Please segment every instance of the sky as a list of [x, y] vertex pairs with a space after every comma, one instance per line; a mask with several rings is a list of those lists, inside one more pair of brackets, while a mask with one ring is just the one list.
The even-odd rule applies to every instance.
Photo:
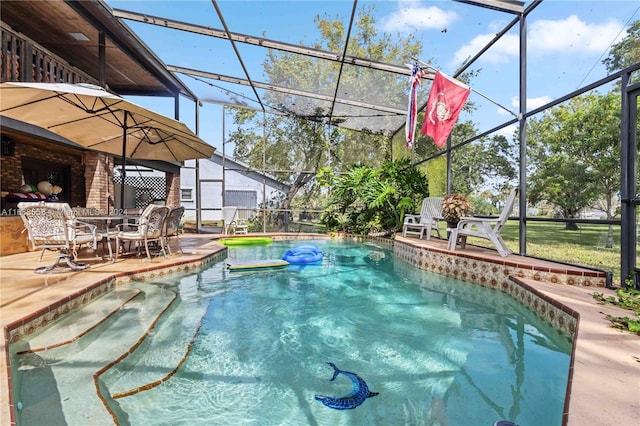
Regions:
[[[640, 18], [640, 2], [636, 0], [545, 0], [527, 18], [527, 109], [531, 110], [607, 76], [602, 60], [607, 57], [610, 47], [624, 38], [629, 25]], [[453, 1], [375, 1], [358, 1], [358, 8], [371, 7], [378, 31], [388, 33], [393, 40], [411, 34], [423, 43], [423, 55], [419, 58], [450, 75], [468, 58], [474, 55], [513, 19], [513, 15]], [[354, 2], [346, 0], [321, 1], [307, 0], [283, 1], [263, 1], [226, 0], [216, 2], [226, 22], [221, 22], [212, 1], [134, 1], [106, 0], [110, 7], [221, 29], [226, 25], [230, 31], [289, 43], [310, 45], [320, 38], [314, 19], [318, 15], [342, 20], [347, 26]], [[471, 81], [472, 93], [469, 99], [478, 106], [470, 118], [477, 123], [480, 131], [488, 130], [512, 118], [511, 114], [497, 104], [517, 114], [519, 102], [519, 29], [517, 25], [472, 66], [480, 73]], [[245, 74], [228, 41], [130, 21], [124, 21], [164, 63], [243, 78]], [[183, 75], [178, 76], [205, 102], [200, 111], [199, 135], [218, 150], [222, 150], [222, 106], [207, 101], [228, 100], [232, 92], [254, 97], [249, 89], [215, 82], [205, 84]], [[266, 49], [237, 43], [244, 65], [254, 80], [266, 82], [262, 70]], [[173, 99], [145, 98], [136, 97], [133, 101], [161, 113], [173, 117]], [[192, 101], [181, 100], [180, 120], [195, 130], [195, 107]], [[427, 86], [419, 92], [419, 103], [427, 102], [428, 92]], [[227, 133], [233, 129], [228, 116], [224, 127]], [[515, 128], [505, 128], [502, 132], [511, 137]], [[226, 147], [227, 156], [233, 147]]]

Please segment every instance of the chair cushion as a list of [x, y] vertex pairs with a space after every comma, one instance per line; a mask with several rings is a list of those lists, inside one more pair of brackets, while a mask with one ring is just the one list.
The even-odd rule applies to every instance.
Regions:
[[67, 239], [62, 235], [50, 235], [52, 236], [42, 237], [35, 237], [34, 240], [35, 240], [37, 244], [56, 245], [66, 245], [66, 243]]
[[[144, 240], [144, 236], [141, 232], [133, 231], [121, 231], [116, 234], [119, 239], [132, 240]], [[161, 234], [160, 230], [155, 231], [147, 233], [147, 238], [148, 240], [160, 238]]]
[[134, 231], [119, 231], [117, 235], [118, 239], [133, 240], [139, 240], [144, 238], [140, 232]]
[[75, 243], [78, 245], [82, 244], [86, 244], [94, 241], [94, 238], [92, 234], [88, 233], [76, 233], [75, 238]]

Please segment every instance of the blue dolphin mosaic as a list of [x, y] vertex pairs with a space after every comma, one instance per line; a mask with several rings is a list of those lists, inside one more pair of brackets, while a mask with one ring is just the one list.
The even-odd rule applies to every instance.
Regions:
[[315, 399], [319, 401], [329, 408], [340, 410], [354, 409], [363, 403], [367, 398], [375, 396], [379, 394], [378, 392], [373, 392], [369, 391], [368, 385], [361, 377], [354, 373], [341, 370], [334, 364], [328, 361], [328, 363], [334, 370], [333, 377], [329, 380], [332, 381], [340, 374], [347, 376], [353, 383], [353, 391], [345, 396], [337, 398], [335, 397], [319, 395], [315, 395]]

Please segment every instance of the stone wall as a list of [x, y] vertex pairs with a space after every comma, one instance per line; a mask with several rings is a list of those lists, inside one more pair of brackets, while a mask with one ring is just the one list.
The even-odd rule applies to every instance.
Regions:
[[24, 228], [23, 222], [20, 216], [0, 216], [0, 256], [26, 252], [28, 249], [27, 233], [23, 232]]

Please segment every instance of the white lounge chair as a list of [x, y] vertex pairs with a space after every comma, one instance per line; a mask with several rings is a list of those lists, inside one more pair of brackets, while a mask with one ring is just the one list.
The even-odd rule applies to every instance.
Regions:
[[235, 206], [226, 206], [222, 208], [223, 222], [223, 233], [228, 234], [232, 229], [234, 234], [248, 234], [248, 225], [238, 223], [237, 216], [238, 208]]
[[438, 226], [438, 221], [443, 219], [441, 214], [443, 197], [428, 197], [423, 200], [422, 205], [421, 212], [419, 215], [411, 214], [406, 214], [404, 219], [403, 230], [403, 237], [410, 235], [418, 235], [421, 240], [426, 232], [426, 239], [429, 240], [431, 236], [431, 231], [434, 230], [437, 232], [439, 238], [441, 238]]
[[466, 237], [469, 236], [487, 239], [492, 242], [501, 256], [507, 256], [512, 253], [507, 247], [500, 234], [501, 230], [506, 222], [514, 206], [517, 194], [517, 187], [511, 190], [501, 214], [498, 218], [488, 218], [462, 217], [456, 228], [452, 229], [449, 237], [448, 246], [448, 250], [455, 250], [459, 240], [462, 249], [466, 244]]

